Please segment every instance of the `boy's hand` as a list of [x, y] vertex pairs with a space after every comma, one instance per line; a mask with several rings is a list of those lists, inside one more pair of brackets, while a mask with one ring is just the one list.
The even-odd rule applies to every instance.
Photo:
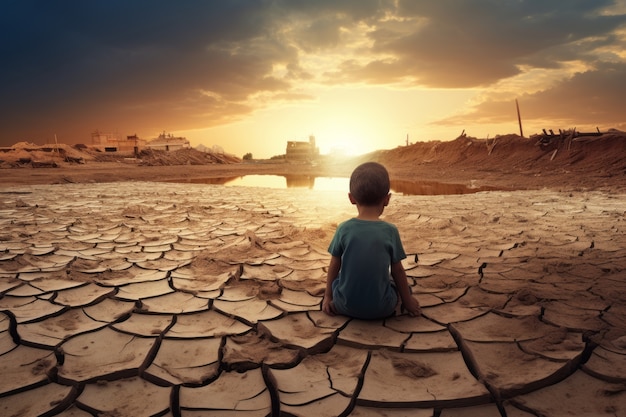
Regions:
[[420, 315], [421, 313], [421, 308], [418, 301], [414, 297], [410, 296], [412, 297], [408, 297], [406, 301], [404, 301], [404, 307], [407, 311], [410, 316], [415, 317]]
[[335, 309], [334, 304], [330, 298], [328, 297], [324, 297], [322, 304], [322, 311], [327, 314], [331, 316], [333, 316], [337, 314], [336, 310]]

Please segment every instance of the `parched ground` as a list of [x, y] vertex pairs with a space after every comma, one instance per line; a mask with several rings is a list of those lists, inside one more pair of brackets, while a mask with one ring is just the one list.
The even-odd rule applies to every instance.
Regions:
[[[0, 285], [0, 416], [48, 415], [65, 417], [157, 415], [171, 417], [209, 415], [266, 416], [561, 417], [567, 415], [610, 417], [626, 415], [626, 206], [624, 137], [614, 134], [597, 137], [566, 138], [540, 146], [535, 140], [509, 136], [486, 141], [463, 137], [451, 142], [432, 142], [382, 151], [343, 161], [326, 160], [312, 164], [218, 161], [194, 153], [145, 155], [141, 161], [110, 157], [73, 162], [49, 160], [49, 152], [19, 150], [21, 157], [11, 163], [9, 151], [0, 157]], [[387, 165], [396, 184], [417, 184], [422, 181], [498, 189], [466, 195], [396, 195], [383, 216], [398, 226], [408, 258], [403, 261], [412, 291], [422, 306], [422, 316], [413, 319], [399, 310], [387, 320], [366, 321], [327, 316], [320, 311], [328, 261], [327, 246], [338, 223], [355, 212], [341, 191], [212, 186], [205, 183], [250, 174], [347, 176], [357, 163], [375, 159]]]
[[385, 320], [367, 321], [327, 316], [320, 311], [328, 259], [326, 248], [338, 222], [355, 214], [343, 192], [186, 184], [129, 181], [86, 184], [0, 186], [0, 375], [0, 416], [58, 415], [64, 417], [161, 415], [170, 417], [207, 415], [276, 416], [560, 417], [566, 415], [613, 417], [626, 414], [626, 285], [623, 274], [626, 269], [626, 194], [598, 191], [497, 191], [464, 195], [394, 196], [384, 218], [398, 225], [408, 257], [404, 262], [412, 292], [422, 304], [423, 315], [413, 319], [398, 309], [396, 316]]

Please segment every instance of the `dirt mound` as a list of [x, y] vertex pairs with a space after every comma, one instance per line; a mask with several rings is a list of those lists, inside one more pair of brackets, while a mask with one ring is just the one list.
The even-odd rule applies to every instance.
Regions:
[[369, 155], [369, 159], [377, 160], [386, 165], [409, 164], [416, 166], [430, 166], [439, 170], [451, 169], [490, 172], [533, 174], [544, 174], [550, 172], [587, 172], [596, 174], [601, 173], [607, 176], [624, 176], [626, 172], [626, 132], [610, 131], [598, 136], [557, 136], [548, 141], [540, 141], [537, 137], [525, 138], [515, 135], [507, 135], [488, 140], [462, 136], [450, 142], [423, 142], [386, 151], [379, 151]]
[[137, 158], [132, 158], [130, 154], [111, 152], [104, 152], [82, 145], [51, 144], [45, 145], [37, 145], [25, 142], [19, 142], [11, 147], [0, 149], [0, 166], [5, 168], [20, 167], [56, 167], [71, 164], [83, 164], [90, 161], [99, 162], [135, 162], [140, 165], [151, 166], [186, 165], [229, 164], [242, 162], [240, 158], [224, 153], [203, 152], [195, 149], [183, 149], [175, 151], [170, 151], [146, 149], [140, 152]]
[[183, 149], [175, 151], [167, 151], [147, 149], [139, 153], [140, 164], [148, 166], [183, 165], [229, 164], [242, 162], [240, 158], [227, 154], [220, 154], [209, 152], [204, 152], [194, 149]]
[[9, 148], [0, 148], [0, 165], [7, 167], [18, 167], [22, 166], [43, 167], [53, 167], [65, 163], [83, 163], [94, 159], [93, 155], [77, 146], [72, 146], [64, 144], [52, 144], [38, 145], [26, 142], [19, 142]]

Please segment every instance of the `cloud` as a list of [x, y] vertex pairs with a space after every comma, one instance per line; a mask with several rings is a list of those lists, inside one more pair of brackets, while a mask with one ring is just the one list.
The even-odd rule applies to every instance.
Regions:
[[[0, 5], [0, 52], [4, 60], [0, 70], [0, 113], [3, 117], [0, 139], [5, 144], [34, 137], [49, 136], [55, 131], [84, 138], [90, 130], [114, 128], [149, 131], [193, 129], [227, 123], [253, 115], [255, 111], [276, 101], [311, 100], [314, 88], [322, 84], [373, 84], [447, 88], [493, 87], [502, 81], [519, 77], [536, 68], [564, 69], [563, 77], [570, 77], [568, 62], [581, 62], [599, 72], [610, 71], [603, 62], [623, 62], [625, 14], [607, 12], [614, 2], [608, 0], [560, 2], [531, 1], [455, 0], [422, 1], [408, 0], [244, 0], [185, 2], [154, 0], [87, 2], [80, 0], [53, 2], [41, 0], [12, 0]], [[477, 113], [489, 114], [478, 106]]]
[[544, 67], [558, 67], [563, 60], [589, 59], [599, 47], [621, 49], [623, 43], [614, 36], [614, 31], [626, 22], [626, 15], [604, 15], [600, 14], [611, 1], [581, 1], [569, 3], [565, 9], [562, 3], [533, 1], [490, 1], [486, 0], [468, 1], [441, 0], [436, 2], [402, 0], [394, 20], [383, 22], [368, 34], [373, 42], [372, 53], [386, 58], [373, 60], [359, 67], [344, 65], [344, 70], [332, 75], [344, 79], [361, 78], [366, 81], [389, 82], [411, 79], [417, 85], [441, 88], [467, 88], [491, 85], [502, 79], [515, 76], [522, 72], [521, 66]]
[[[598, 63], [596, 68], [577, 73], [549, 88], [530, 94], [520, 95], [519, 102], [524, 123], [541, 123], [548, 121], [555, 123], [567, 123], [557, 127], [564, 128], [583, 127], [587, 128], [599, 126], [604, 129], [613, 128], [626, 128], [623, 110], [623, 104], [626, 93], [626, 63]], [[465, 125], [473, 123], [496, 124], [513, 120], [515, 112], [514, 97], [505, 99], [488, 97], [469, 112], [436, 121], [440, 125]]]
[[[266, 91], [289, 91], [290, 83], [272, 76], [272, 66], [279, 61], [297, 68], [294, 50], [267, 37], [267, 33], [272, 23], [261, 2], [196, 2], [176, 4], [168, 2], [126, 2], [122, 1], [86, 3], [81, 1], [58, 3], [21, 1], [11, 4], [1, 23], [6, 23], [2, 51], [7, 63], [0, 71], [3, 82], [0, 90], [5, 100], [0, 109], [17, 128], [32, 125], [29, 120], [36, 118], [42, 121], [40, 129], [27, 129], [37, 136], [50, 131], [50, 125], [59, 125], [63, 115], [72, 114], [77, 118], [75, 130], [111, 121], [104, 114], [139, 121], [157, 118], [172, 128], [194, 127], [198, 122], [207, 126], [247, 114], [252, 110], [244, 101], [251, 95]], [[202, 89], [216, 93], [221, 98], [208, 100], [200, 94]]]

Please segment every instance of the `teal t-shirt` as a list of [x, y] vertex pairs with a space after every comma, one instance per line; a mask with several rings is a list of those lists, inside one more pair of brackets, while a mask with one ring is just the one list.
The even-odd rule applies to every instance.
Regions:
[[398, 297], [392, 282], [390, 272], [390, 266], [406, 257], [397, 228], [393, 224], [383, 221], [370, 221], [353, 218], [342, 223], [338, 226], [328, 250], [331, 255], [341, 258], [341, 266], [338, 276], [332, 283], [333, 299], [336, 310], [341, 314], [356, 318], [367, 319], [383, 318], [392, 314], [398, 301]]

